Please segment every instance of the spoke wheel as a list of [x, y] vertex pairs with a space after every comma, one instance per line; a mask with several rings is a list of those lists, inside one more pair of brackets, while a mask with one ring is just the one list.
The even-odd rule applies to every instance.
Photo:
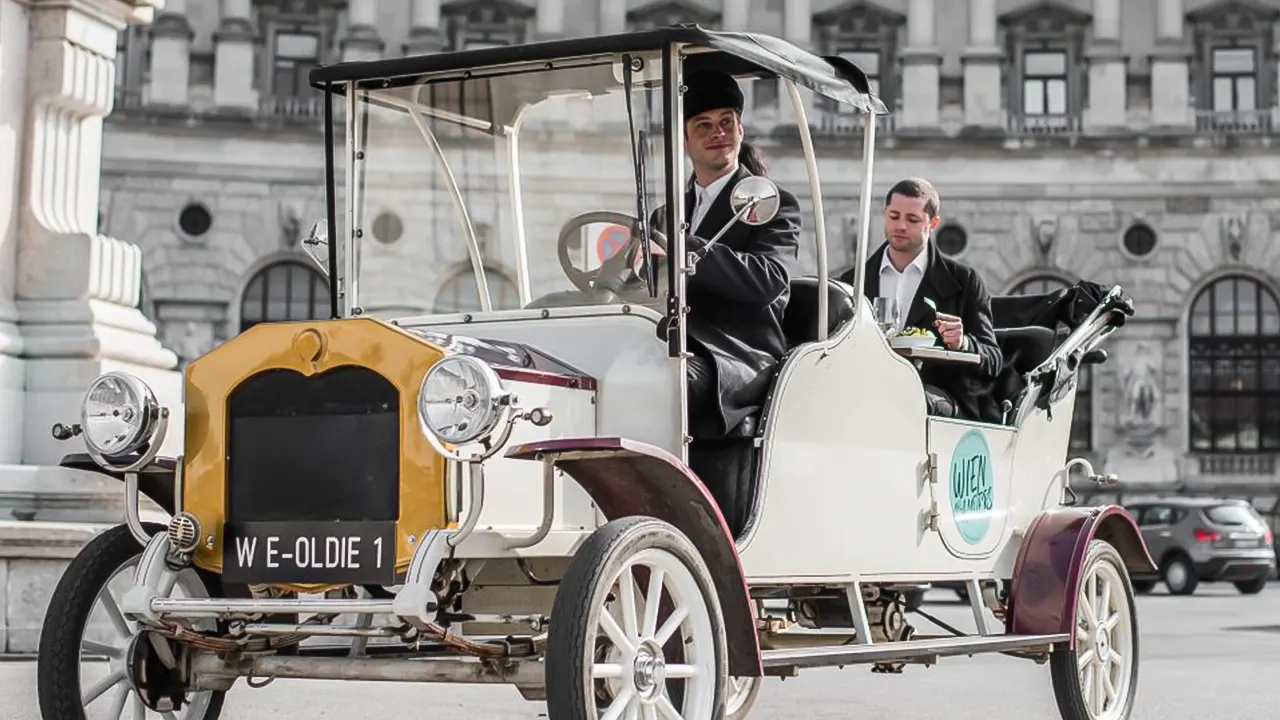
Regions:
[[1131, 713], [1136, 689], [1139, 647], [1134, 593], [1123, 560], [1113, 546], [1101, 540], [1093, 540], [1086, 556], [1077, 600], [1074, 649], [1056, 649], [1051, 658], [1051, 674], [1060, 712], [1064, 720], [1125, 720]]
[[[225, 695], [220, 692], [188, 692], [181, 710], [163, 714], [147, 709], [128, 675], [127, 659], [137, 637], [138, 625], [124, 618], [118, 603], [133, 582], [135, 570], [143, 550], [125, 525], [106, 530], [87, 543], [66, 569], [52, 596], [43, 625], [38, 656], [37, 689], [42, 717], [46, 720], [214, 720], [220, 715]], [[172, 597], [209, 598], [209, 581], [191, 568], [178, 573], [166, 573], [162, 594]], [[164, 527], [147, 523], [149, 532], [164, 532]], [[196, 629], [213, 629], [211, 619]]]
[[725, 720], [743, 720], [747, 718], [756, 701], [761, 689], [763, 677], [738, 677], [729, 677], [726, 702]]
[[631, 517], [612, 521], [594, 533], [575, 554], [555, 598], [546, 653], [548, 718], [559, 720], [719, 720], [725, 716], [727, 669], [723, 621], [710, 574], [693, 545], [670, 524], [648, 518]]

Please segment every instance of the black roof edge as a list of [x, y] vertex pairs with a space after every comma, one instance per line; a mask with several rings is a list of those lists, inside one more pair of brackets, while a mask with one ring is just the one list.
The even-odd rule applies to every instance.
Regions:
[[317, 67], [310, 71], [309, 82], [315, 88], [321, 90], [332, 84], [332, 91], [342, 95], [344, 83], [369, 81], [385, 87], [414, 84], [421, 75], [486, 68], [498, 68], [503, 65], [632, 52], [656, 52], [671, 43], [685, 43], [707, 48], [713, 52], [691, 56], [685, 61], [688, 67], [723, 69], [734, 74], [764, 74], [785, 77], [817, 93], [865, 112], [889, 114], [884, 102], [870, 93], [870, 84], [864, 71], [848, 60], [838, 56], [819, 56], [777, 37], [758, 33], [713, 31], [690, 23], [643, 31], [542, 41], [492, 48], [423, 54], [367, 61], [347, 61]]

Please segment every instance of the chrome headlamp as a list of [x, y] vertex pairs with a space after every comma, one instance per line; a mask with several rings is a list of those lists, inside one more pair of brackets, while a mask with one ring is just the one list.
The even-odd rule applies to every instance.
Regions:
[[81, 425], [85, 441], [91, 451], [99, 456], [118, 457], [135, 452], [154, 439], [160, 421], [161, 409], [153, 392], [144, 382], [131, 374], [120, 372], [109, 372], [95, 379], [86, 392], [81, 408]]
[[[424, 378], [419, 392], [418, 409], [421, 423], [433, 441], [457, 447], [488, 439], [510, 413], [512, 397], [492, 367], [475, 357], [463, 355], [454, 355], [441, 360], [430, 369]], [[447, 455], [454, 453], [437, 448]]]

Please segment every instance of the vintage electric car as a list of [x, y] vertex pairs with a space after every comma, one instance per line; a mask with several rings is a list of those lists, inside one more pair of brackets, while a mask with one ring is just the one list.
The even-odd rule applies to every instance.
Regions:
[[[126, 522], [92, 540], [74, 560], [51, 600], [39, 655], [39, 698], [45, 719], [78, 720], [88, 706], [211, 720], [239, 677], [255, 687], [279, 677], [506, 684], [545, 704], [550, 718], [745, 718], [765, 679], [819, 666], [864, 665], [885, 673], [951, 656], [997, 653], [1048, 663], [1061, 714], [1069, 720], [1126, 719], [1138, 685], [1139, 635], [1129, 571], [1153, 566], [1133, 519], [1120, 508], [1076, 506], [1070, 482], [1112, 483], [1066, 453], [1079, 367], [1107, 359], [1099, 344], [1134, 313], [1122, 291], [1086, 283], [1042, 298], [995, 298], [999, 334], [1008, 347], [1001, 423], [981, 423], [929, 416], [919, 374], [922, 363], [968, 361], [923, 339], [885, 334], [861, 288], [829, 279], [823, 197], [804, 94], [843, 104], [865, 120], [861, 157], [822, 159], [860, 179], [855, 263], [869, 257], [876, 117], [886, 112], [858, 68], [763, 35], [681, 27], [322, 67], [311, 78], [325, 99], [328, 214], [305, 244], [329, 279], [332, 318], [255, 325], [186, 367], [182, 454], [157, 457], [171, 415], [138, 378], [111, 372], [91, 383], [80, 420], [53, 431], [88, 444], [63, 463], [102, 471], [126, 483]], [[686, 309], [697, 258], [687, 252], [682, 79], [704, 68], [727, 71], [744, 84], [779, 86], [805, 154], [816, 273], [792, 277], [785, 326], [791, 346], [772, 378], [764, 409], [717, 442], [687, 438]], [[930, 582], [966, 583], [974, 627], [924, 635], [906, 621], [904, 595]], [[728, 189], [726, 225], [770, 223], [782, 197], [775, 181], [753, 174]], [[473, 294], [444, 309], [412, 307], [413, 296], [437, 282], [443, 257], [469, 258]], [[750, 490], [745, 517], [730, 521], [714, 489], [742, 479]], [[386, 207], [401, 208], [401, 240], [371, 240]], [[140, 520], [140, 493], [169, 513], [167, 526]], [[700, 476], [690, 466], [716, 452], [729, 460]], [[1018, 338], [1049, 337], [1039, 352], [1015, 351]], [[516, 270], [512, 289], [492, 269], [496, 258]], [[637, 221], [670, 207], [657, 228]]]

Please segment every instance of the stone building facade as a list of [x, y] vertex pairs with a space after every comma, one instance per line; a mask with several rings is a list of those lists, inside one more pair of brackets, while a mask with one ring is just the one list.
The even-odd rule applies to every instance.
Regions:
[[[153, 25], [130, 27], [119, 39], [116, 109], [107, 121], [100, 220], [105, 231], [140, 244], [144, 252], [143, 311], [155, 322], [166, 345], [185, 358], [196, 356], [259, 321], [323, 312], [328, 300], [320, 280], [297, 249], [300, 235], [323, 208], [320, 95], [306, 86], [309, 69], [333, 61], [611, 32], [681, 21], [771, 33], [824, 53], [845, 55], [865, 69], [892, 113], [879, 124], [875, 213], [889, 184], [906, 175], [926, 176], [941, 189], [943, 223], [935, 239], [942, 250], [978, 268], [993, 293], [1034, 291], [1084, 279], [1124, 285], [1138, 305], [1138, 318], [1109, 346], [1112, 361], [1090, 373], [1080, 391], [1074, 448], [1132, 483], [1222, 485], [1265, 490], [1276, 478], [1280, 448], [1280, 216], [1279, 122], [1280, 1], [1274, 0], [539, 0], [170, 0]], [[822, 157], [828, 250], [834, 270], [851, 262], [861, 132], [841, 110], [810, 100], [809, 119]], [[776, 87], [759, 83], [749, 95], [748, 131], [769, 157], [772, 175], [809, 202], [798, 140]], [[428, 309], [465, 307], [476, 302], [464, 257], [436, 257], [411, 306]], [[389, 209], [373, 219], [374, 248], [404, 243], [411, 221]], [[497, 298], [511, 298], [513, 286], [497, 256], [490, 277]]]

